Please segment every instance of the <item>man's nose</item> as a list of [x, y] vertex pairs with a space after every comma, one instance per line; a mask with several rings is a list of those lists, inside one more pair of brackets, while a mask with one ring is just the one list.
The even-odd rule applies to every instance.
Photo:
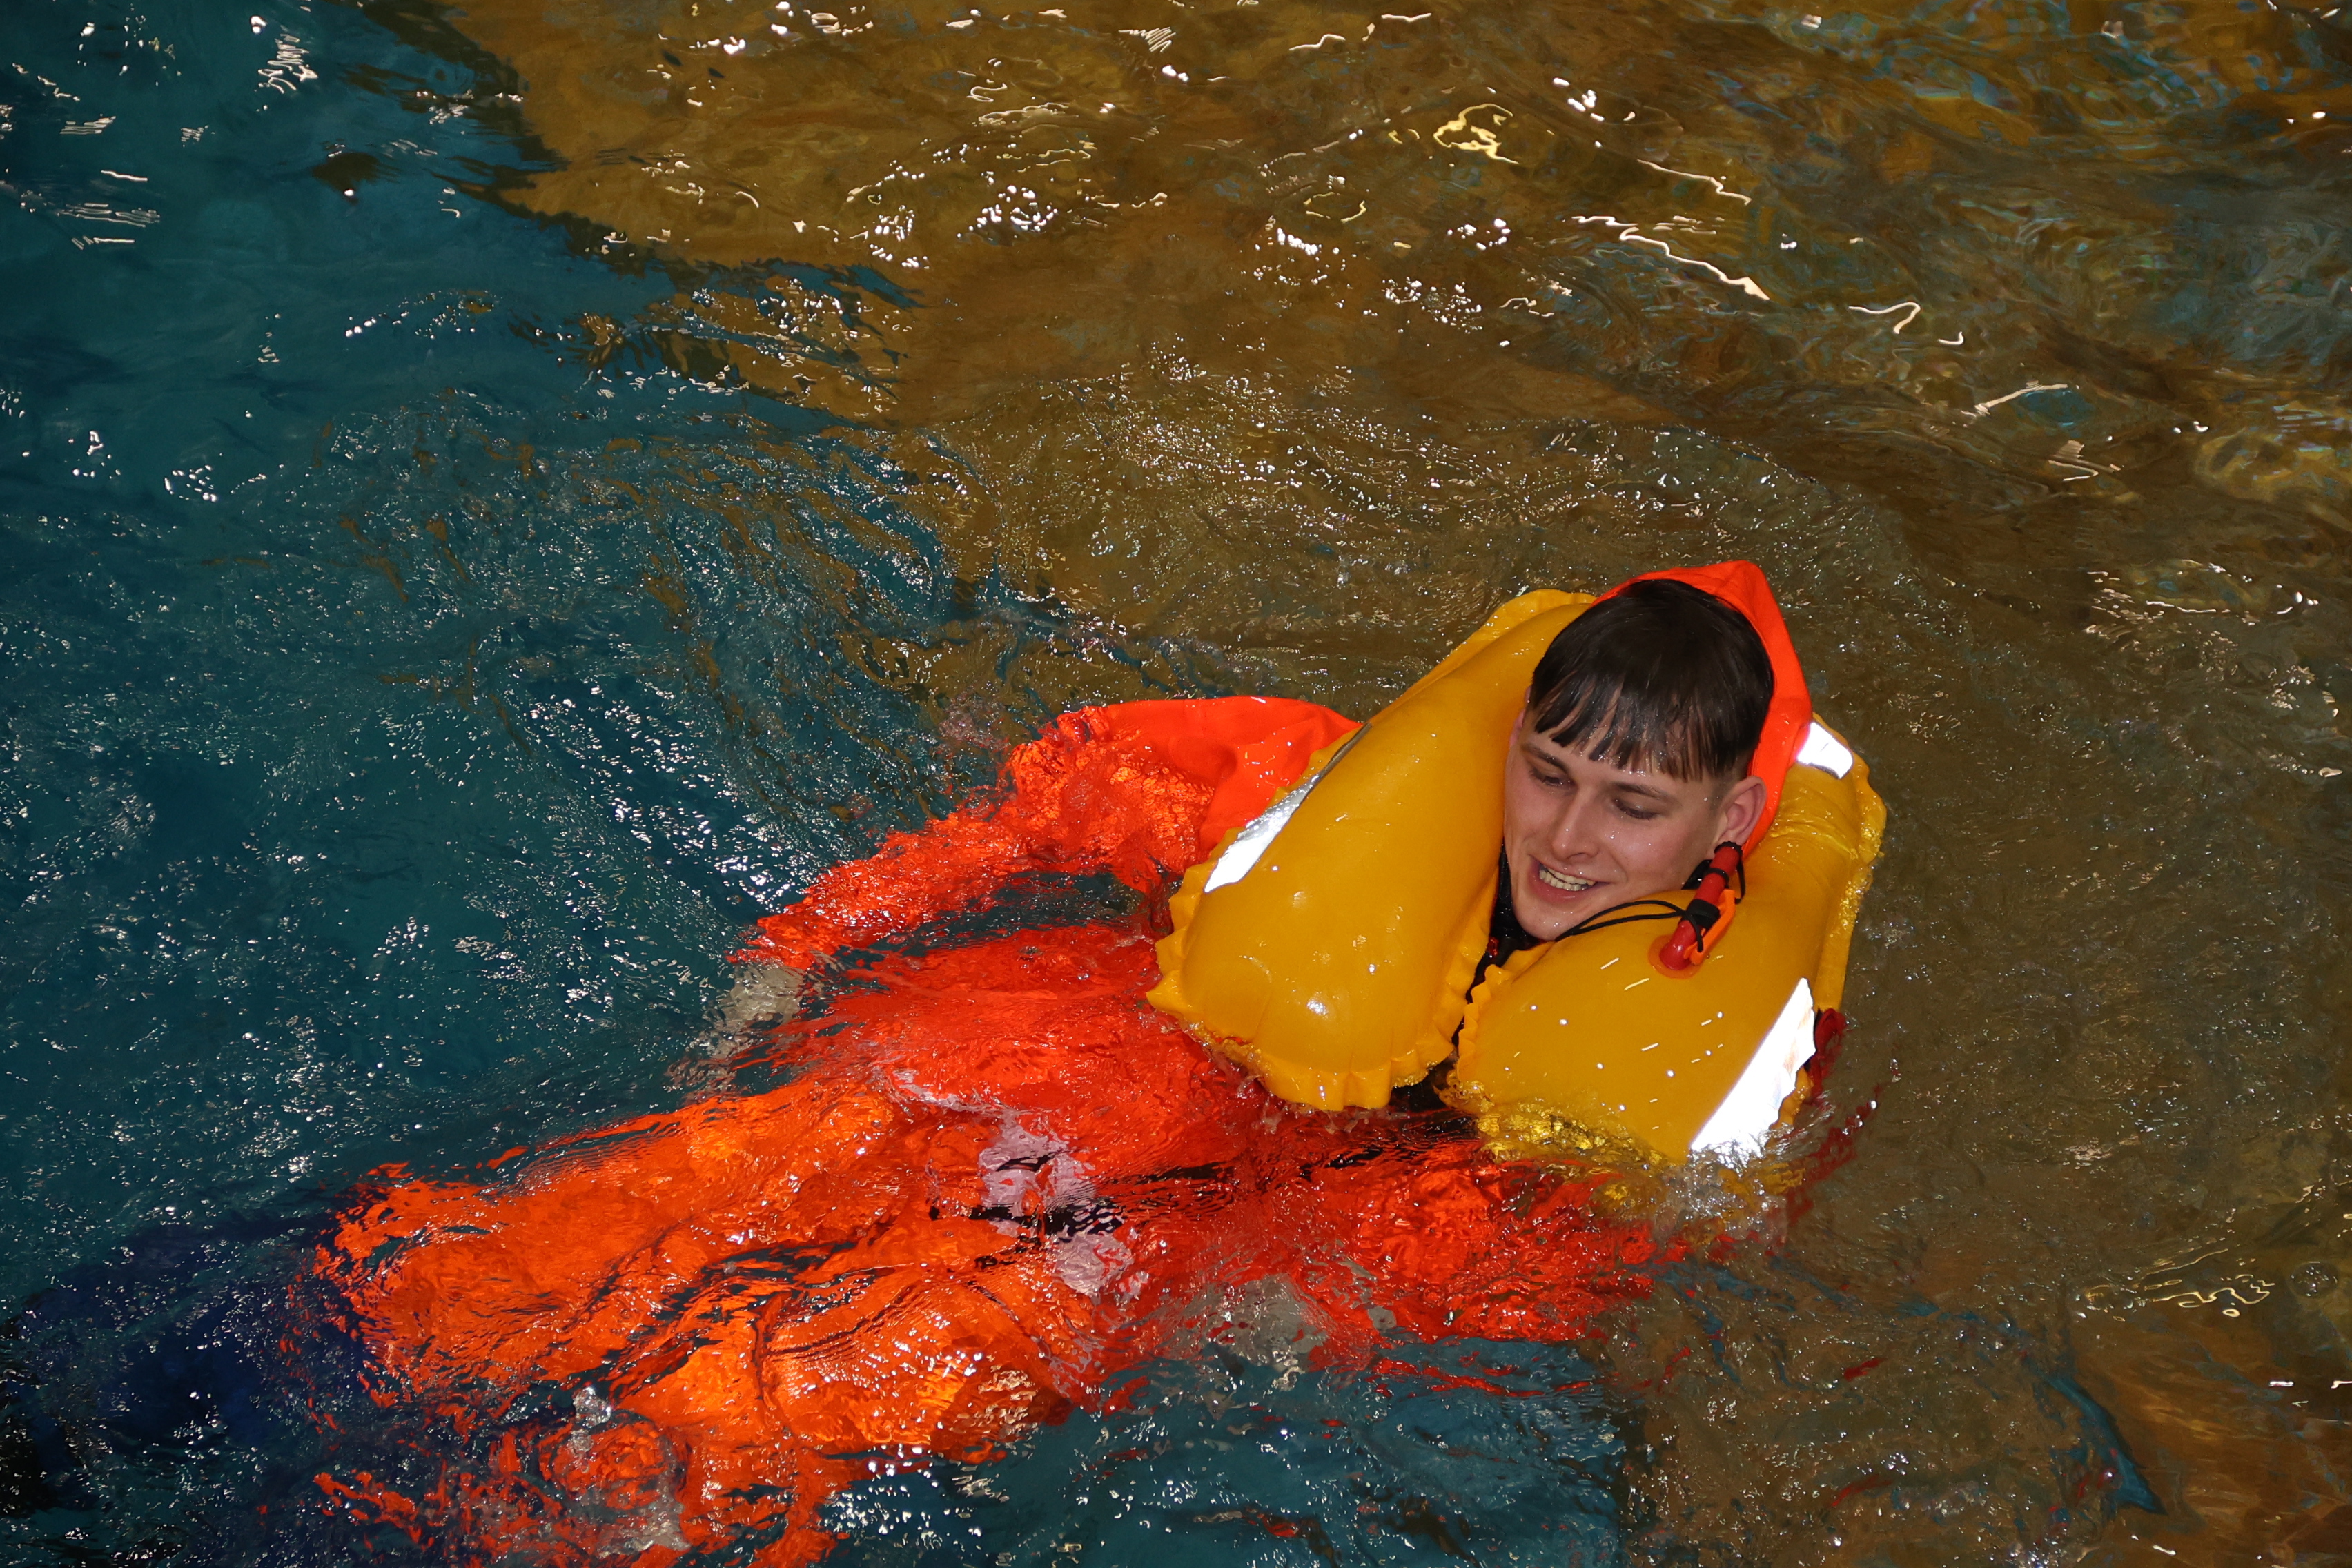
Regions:
[[1548, 845], [1553, 858], [1564, 864], [1578, 856], [1598, 850], [1604, 820], [1598, 815], [1601, 803], [1590, 792], [1580, 792], [1564, 804], [1552, 822]]

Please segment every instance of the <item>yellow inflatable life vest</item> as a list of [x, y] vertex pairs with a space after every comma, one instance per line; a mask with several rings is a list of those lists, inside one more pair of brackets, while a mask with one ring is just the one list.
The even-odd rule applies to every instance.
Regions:
[[1719, 593], [1749, 616], [1775, 656], [1775, 708], [1755, 765], [1777, 800], [1748, 853], [1739, 910], [1697, 966], [1677, 973], [1656, 961], [1664, 922], [1608, 925], [1527, 951], [1497, 966], [1465, 997], [1488, 938], [1501, 843], [1504, 767], [1535, 664], [1556, 635], [1595, 600], [1589, 595], [1540, 591], [1514, 600], [1364, 728], [1313, 760], [1302, 783], [1186, 874], [1170, 906], [1173, 930], [1159, 945], [1162, 979], [1150, 999], [1293, 1102], [1319, 1107], [1376, 1106], [1458, 1050], [1447, 1098], [1473, 1112], [1530, 1111], [1633, 1139], [1668, 1161], [1759, 1145], [1811, 1050], [1814, 1011], [1839, 1005], [1853, 925], [1883, 831], [1884, 809], [1860, 761], [1811, 715], [1784, 630], [1758, 571], [1745, 563], [1672, 574]]

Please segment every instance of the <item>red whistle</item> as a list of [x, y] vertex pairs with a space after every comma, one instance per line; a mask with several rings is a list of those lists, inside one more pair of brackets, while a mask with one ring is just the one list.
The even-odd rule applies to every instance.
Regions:
[[1659, 968], [1670, 974], [1685, 974], [1697, 968], [1730, 923], [1738, 906], [1738, 895], [1732, 890], [1735, 877], [1744, 885], [1741, 847], [1735, 842], [1719, 844], [1702, 870], [1691, 900], [1654, 958]]

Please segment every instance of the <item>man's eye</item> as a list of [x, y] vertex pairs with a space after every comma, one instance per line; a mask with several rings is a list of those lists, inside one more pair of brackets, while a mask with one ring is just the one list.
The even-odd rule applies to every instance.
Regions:
[[1655, 818], [1661, 814], [1657, 811], [1640, 808], [1628, 803], [1622, 801], [1618, 803], [1618, 809], [1630, 818], [1639, 821], [1646, 821]]

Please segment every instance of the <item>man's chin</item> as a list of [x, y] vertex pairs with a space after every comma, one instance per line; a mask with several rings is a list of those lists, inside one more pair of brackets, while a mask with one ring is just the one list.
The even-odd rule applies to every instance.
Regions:
[[1522, 884], [1515, 900], [1515, 912], [1524, 931], [1540, 941], [1555, 940], [1579, 922], [1611, 906], [1609, 885], [1599, 884], [1573, 896], [1549, 888], [1538, 881], [1532, 888]]

